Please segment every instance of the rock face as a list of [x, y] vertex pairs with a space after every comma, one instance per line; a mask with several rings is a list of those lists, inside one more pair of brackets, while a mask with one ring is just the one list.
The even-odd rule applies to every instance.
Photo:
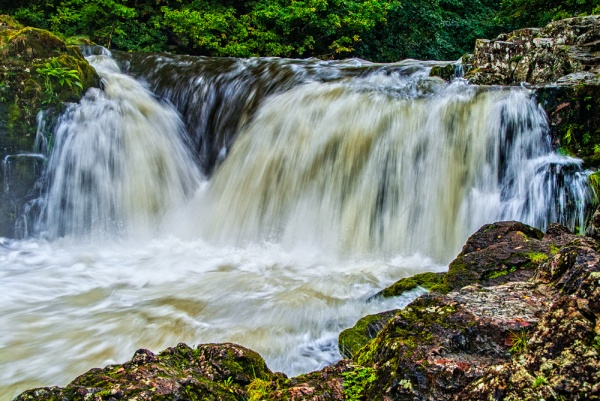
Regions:
[[[541, 84], [554, 82], [561, 80], [566, 83], [572, 80], [582, 80], [599, 83], [600, 51], [600, 16], [595, 16], [572, 18], [553, 22], [543, 28], [527, 28], [515, 31], [509, 34], [503, 34], [494, 40], [478, 39], [476, 44], [471, 68], [466, 77], [476, 84], [515, 85], [525, 82], [532, 84]], [[578, 76], [566, 76], [579, 72]]]
[[[434, 274], [415, 278], [413, 282], [438, 286], [436, 291], [419, 297], [406, 308], [364, 318], [340, 336], [340, 348], [345, 344], [346, 359], [322, 370], [292, 378], [270, 371], [258, 354], [235, 344], [205, 344], [193, 349], [183, 344], [156, 354], [140, 349], [128, 363], [88, 371], [63, 388], [56, 387], [28, 390], [14, 400], [109, 401], [132, 399], [143, 400], [310, 400], [314, 401], [343, 400], [599, 400], [600, 395], [600, 245], [594, 238], [575, 236], [562, 226], [551, 225], [546, 234], [518, 222], [500, 222], [482, 227], [468, 241], [445, 275]], [[491, 279], [489, 272], [507, 272]], [[414, 290], [409, 286], [396, 285], [395, 289]]]
[[538, 100], [548, 115], [553, 143], [560, 152], [583, 159], [585, 168], [600, 168], [600, 15], [567, 19], [553, 22], [543, 28], [528, 28], [501, 35], [493, 40], [480, 39], [476, 43], [474, 54], [463, 57], [466, 78], [474, 84], [489, 85], [519, 85], [523, 83], [534, 85], [533, 89]]

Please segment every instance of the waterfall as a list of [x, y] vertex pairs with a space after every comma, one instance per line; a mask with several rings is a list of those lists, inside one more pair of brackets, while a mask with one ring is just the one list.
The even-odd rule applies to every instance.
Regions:
[[557, 221], [570, 226], [582, 225], [587, 176], [580, 171], [578, 160], [556, 155], [551, 148], [545, 114], [528, 94], [519, 89], [489, 90], [467, 85], [463, 80], [447, 85], [436, 80], [392, 75], [375, 74], [366, 78], [356, 78], [328, 84], [319, 83], [307, 84], [270, 98], [240, 135], [226, 161], [213, 177], [204, 196], [194, 208], [204, 211], [202, 236], [226, 243], [242, 243], [260, 240], [288, 243], [309, 242], [334, 252], [389, 255], [420, 253], [448, 262], [457, 253], [467, 236], [485, 223], [501, 220], [519, 220], [545, 230], [548, 223]]
[[[456, 79], [452, 84], [428, 76], [429, 65], [414, 61], [383, 66], [354, 60], [333, 63], [271, 59], [248, 60], [146, 56], [149, 81], [168, 102], [173, 102], [203, 134], [191, 133], [169, 103], [159, 102], [141, 82], [123, 74], [110, 55], [89, 55], [89, 59], [104, 79], [105, 91], [91, 90], [79, 104], [71, 106], [57, 124], [54, 149], [48, 167], [48, 188], [40, 231], [50, 237], [94, 233], [106, 236], [157, 231], [169, 213], [168, 231], [227, 245], [273, 242], [289, 247], [309, 245], [340, 255], [386, 255], [421, 253], [448, 263], [468, 236], [484, 223], [500, 220], [519, 220], [544, 230], [551, 221], [582, 228], [587, 197], [586, 178], [577, 160], [553, 153], [545, 115], [528, 92], [518, 88], [481, 88]], [[219, 147], [205, 148], [197, 157], [198, 163], [225, 158], [206, 187], [191, 202], [187, 201], [200, 185], [200, 174], [190, 155], [199, 142], [220, 143]], [[165, 66], [174, 68], [166, 83]], [[210, 120], [218, 133], [206, 132]], [[122, 63], [132, 70], [132, 60]], [[215, 63], [224, 66], [219, 73]]]
[[[87, 369], [127, 361], [136, 349], [147, 348], [156, 352], [180, 342], [191, 344], [232, 341], [260, 352], [272, 370], [295, 376], [339, 361], [337, 335], [362, 316], [404, 306], [421, 292], [381, 300], [371, 296], [400, 278], [427, 271], [444, 271], [469, 235], [485, 223], [513, 218], [543, 229], [555, 221], [581, 229], [590, 195], [580, 161], [552, 151], [547, 119], [531, 94], [521, 88], [479, 87], [458, 79], [450, 83], [428, 76], [433, 63], [411, 60], [390, 64], [375, 64], [360, 60], [335, 61], [270, 59], [224, 59], [163, 55], [111, 54], [99, 48], [85, 48], [84, 52], [103, 80], [103, 89], [90, 89], [79, 103], [70, 105], [56, 123], [38, 130], [43, 155], [24, 153], [4, 158], [0, 174], [13, 180], [4, 186], [0, 205], [13, 206], [14, 195], [29, 166], [45, 170], [34, 191], [18, 190], [27, 197], [28, 219], [21, 219], [25, 240], [0, 239], [0, 401], [7, 401], [29, 387], [64, 385]], [[27, 232], [34, 213], [37, 217], [33, 232]]]
[[79, 104], [70, 105], [59, 121], [53, 139], [54, 143], [47, 170], [47, 190], [37, 231], [50, 238], [68, 235], [76, 236], [91, 235], [97, 238], [137, 234], [156, 231], [163, 215], [181, 204], [199, 185], [201, 176], [184, 142], [183, 125], [179, 116], [172, 107], [156, 100], [148, 89], [138, 81], [121, 73], [115, 61], [107, 55], [89, 56], [88, 58], [103, 80], [104, 90], [90, 89]]

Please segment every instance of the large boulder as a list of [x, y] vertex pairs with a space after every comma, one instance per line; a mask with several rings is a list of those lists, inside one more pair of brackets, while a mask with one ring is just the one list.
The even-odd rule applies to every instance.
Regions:
[[509, 221], [484, 225], [468, 239], [461, 252], [450, 264], [448, 272], [444, 277], [444, 281], [447, 286], [454, 289], [459, 289], [467, 285], [478, 283], [483, 283], [484, 285], [495, 284], [509, 280], [522, 280], [528, 278], [536, 265], [548, 260], [551, 250], [550, 245], [542, 241], [544, 234], [539, 230], [516, 221]]

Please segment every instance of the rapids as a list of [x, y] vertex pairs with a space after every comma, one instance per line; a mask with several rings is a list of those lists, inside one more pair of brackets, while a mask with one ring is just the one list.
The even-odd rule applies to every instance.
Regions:
[[85, 370], [128, 360], [139, 347], [157, 352], [176, 343], [236, 342], [260, 352], [271, 369], [294, 375], [323, 367], [338, 360], [337, 335], [364, 315], [407, 305], [420, 291], [391, 300], [366, 299], [399, 278], [426, 271], [443, 271], [470, 234], [485, 223], [513, 218], [543, 229], [553, 221], [582, 228], [590, 195], [579, 160], [557, 155], [551, 148], [546, 117], [529, 92], [520, 88], [481, 88], [456, 78], [451, 84], [427, 76], [433, 63], [413, 61], [384, 65], [355, 60], [337, 62], [271, 59], [218, 59], [157, 55], [122, 55], [89, 54], [88, 59], [102, 77], [104, 90], [91, 89], [80, 102], [69, 106], [51, 133], [39, 129], [39, 151], [31, 157], [45, 162], [39, 197], [29, 204], [20, 220], [26, 239], [0, 239], [0, 400], [4, 401], [33, 386], [63, 385]]

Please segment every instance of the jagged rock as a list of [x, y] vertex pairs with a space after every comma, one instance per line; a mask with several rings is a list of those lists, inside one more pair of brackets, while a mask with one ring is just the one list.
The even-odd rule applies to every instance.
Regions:
[[[583, 79], [600, 82], [600, 16], [594, 16], [571, 18], [553, 22], [542, 28], [527, 28], [501, 35], [494, 40], [479, 39], [476, 43], [471, 67], [466, 77], [475, 84], [513, 85], [525, 82], [532, 84], [540, 84], [554, 82], [567, 75], [586, 71], [590, 73], [577, 78], [576, 83]], [[570, 84], [574, 83], [572, 79], [564, 78], [563, 83]]]
[[600, 16], [588, 16], [555, 21], [543, 28], [527, 28], [501, 35], [494, 40], [477, 40], [473, 55], [463, 57], [463, 64], [466, 72], [465, 77], [475, 84], [488, 85], [517, 85], [525, 83], [536, 85], [533, 89], [538, 100], [548, 115], [553, 143], [562, 152], [584, 160], [584, 168], [600, 168], [600, 70]]
[[557, 297], [528, 340], [522, 354], [514, 357], [507, 363], [489, 367], [484, 376], [470, 384], [456, 399], [502, 400], [600, 400], [600, 267], [598, 263], [600, 256], [587, 244], [566, 246], [535, 275], [538, 280], [546, 281], [561, 289], [564, 295]]
[[519, 222], [499, 222], [485, 225], [469, 238], [457, 258], [450, 263], [448, 272], [444, 277], [444, 282], [449, 288], [458, 289], [471, 284], [479, 282], [485, 285], [502, 283], [508, 281], [524, 280], [531, 276], [533, 267], [548, 259], [551, 251], [550, 245], [542, 241], [544, 235], [541, 231]]
[[445, 296], [432, 294], [421, 297], [396, 315], [374, 340], [369, 343], [356, 354], [353, 360], [361, 365], [377, 370], [377, 378], [366, 390], [368, 400], [450, 400], [459, 391], [474, 380], [482, 376], [489, 365], [509, 360], [514, 332], [530, 331], [538, 320], [539, 316], [549, 303], [548, 296], [537, 290], [535, 285], [524, 283], [509, 283], [493, 288], [486, 288], [479, 285], [464, 288], [459, 292], [450, 293]]
[[29, 390], [15, 398], [15, 401], [30, 401], [60, 400], [67, 401], [135, 399], [139, 401], [148, 400], [224, 400], [234, 401], [248, 397], [246, 387], [256, 380], [271, 381], [277, 377], [267, 367], [263, 359], [255, 352], [235, 344], [205, 344], [193, 349], [184, 344], [169, 348], [157, 355], [145, 349], [137, 350], [131, 361], [120, 365], [110, 365], [103, 369], [93, 369], [78, 377], [64, 388], [55, 387]]

